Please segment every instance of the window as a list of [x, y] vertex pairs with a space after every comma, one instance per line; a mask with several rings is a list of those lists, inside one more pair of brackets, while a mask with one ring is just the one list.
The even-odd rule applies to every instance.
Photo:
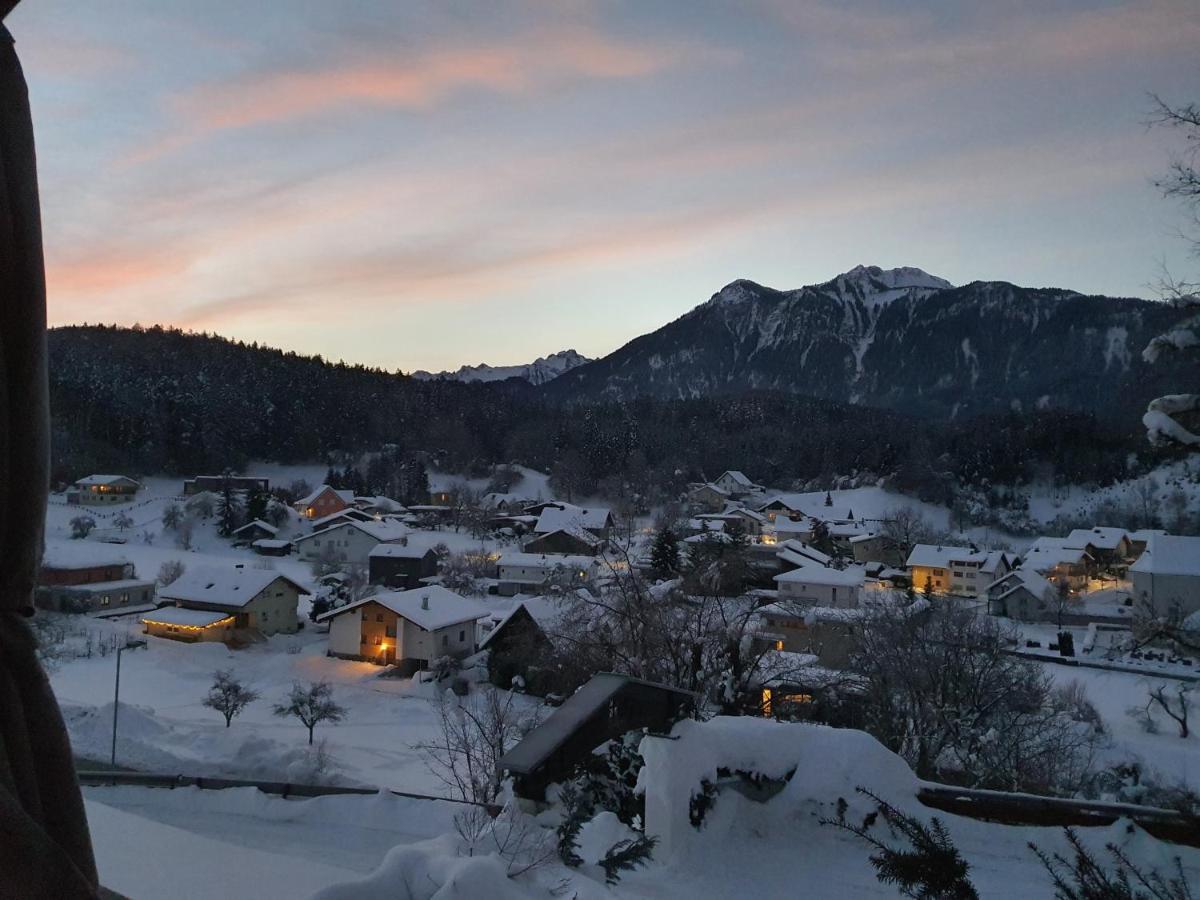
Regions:
[[267, 611], [263, 611], [261, 615], [261, 618], [263, 622], [265, 622], [269, 620], [269, 614]]
[[384, 617], [382, 613], [377, 613], [376, 616], [376, 622], [381, 623], [384, 621]]
[[444, 634], [442, 636], [442, 645], [443, 649], [448, 648], [448, 635]]
[[369, 613], [364, 609], [362, 613], [362, 620], [365, 621], [369, 620]]
[[385, 635], [388, 637], [396, 637], [396, 628], [393, 626], [389, 626], [385, 628]]
[[459, 639], [458, 639], [460, 643], [465, 642], [465, 630], [460, 630], [459, 637]]
[[100, 606], [108, 606], [110, 602], [110, 597], [106, 594], [100, 597]]
[[376, 635], [373, 639], [373, 643], [378, 646], [382, 643], [382, 636]]
[[120, 601], [123, 604], [127, 604], [129, 601], [129, 592], [125, 592], [121, 594]]
[[367, 636], [363, 635], [360, 642], [362, 644], [366, 644], [367, 642]]

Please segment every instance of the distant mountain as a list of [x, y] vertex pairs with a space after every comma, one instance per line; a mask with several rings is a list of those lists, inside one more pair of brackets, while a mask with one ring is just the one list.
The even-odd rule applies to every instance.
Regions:
[[1200, 381], [1200, 360], [1151, 367], [1141, 360], [1142, 347], [1179, 317], [1178, 311], [1152, 301], [1084, 295], [1069, 290], [1024, 288], [1005, 282], [976, 282], [959, 287], [916, 268], [884, 269], [860, 266], [825, 283], [783, 292], [745, 280], [735, 281], [680, 318], [543, 387], [552, 398], [570, 400], [643, 396], [686, 398], [768, 389], [948, 419], [1014, 409], [1059, 408], [1124, 415], [1140, 413], [1149, 399]]
[[529, 364], [509, 366], [493, 366], [482, 364], [473, 366], [465, 365], [453, 372], [445, 371], [436, 373], [420, 370], [411, 373], [411, 377], [421, 380], [453, 380], [465, 382], [483, 382], [500, 381], [512, 378], [520, 378], [535, 385], [541, 385], [592, 360], [569, 348], [540, 358]]

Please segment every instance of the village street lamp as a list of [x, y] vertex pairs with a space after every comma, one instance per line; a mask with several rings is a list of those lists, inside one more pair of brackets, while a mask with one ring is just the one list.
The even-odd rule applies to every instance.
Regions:
[[144, 640], [132, 640], [117, 648], [117, 661], [114, 694], [114, 703], [112, 729], [111, 756], [110, 761], [114, 770], [116, 766], [116, 754], [119, 700], [121, 653], [127, 649], [145, 648], [148, 643]]

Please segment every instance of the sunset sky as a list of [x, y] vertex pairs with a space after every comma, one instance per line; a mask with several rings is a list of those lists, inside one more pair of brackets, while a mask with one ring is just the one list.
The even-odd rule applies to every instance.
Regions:
[[521, 362], [566, 347], [599, 356], [685, 312], [737, 277], [786, 289], [825, 280], [857, 264], [914, 265], [958, 283], [988, 278], [1107, 294], [1148, 296], [1161, 262], [1187, 273], [1181, 213], [1152, 188], [1176, 144], [1169, 133], [1146, 129], [1150, 90], [1173, 102], [1200, 101], [1200, 4], [1196, 0], [919, 2], [505, 0], [471, 3], [388, 0], [25, 0], [9, 18], [30, 86], [38, 145], [52, 322], [163, 323], [404, 371]]

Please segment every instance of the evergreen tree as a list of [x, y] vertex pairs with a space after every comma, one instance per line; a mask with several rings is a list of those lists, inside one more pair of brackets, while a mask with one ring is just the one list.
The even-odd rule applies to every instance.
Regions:
[[268, 521], [268, 507], [271, 499], [269, 494], [256, 488], [249, 493], [246, 502], [245, 517], [248, 522], [257, 520]]
[[[905, 813], [860, 786], [856, 791], [871, 798], [877, 805], [877, 812], [869, 814], [860, 826], [847, 823], [844, 816], [845, 804], [839, 804], [839, 818], [820, 821], [846, 830], [865, 840], [877, 850], [870, 860], [881, 883], [897, 886], [903, 896], [923, 900], [978, 900], [978, 894], [968, 878], [969, 865], [954, 845], [942, 823], [934, 816], [927, 825], [914, 816]], [[892, 847], [870, 833], [881, 815], [892, 834], [906, 840], [911, 847]]]
[[825, 507], [833, 507], [833, 500], [830, 492], [827, 492], [824, 502]]
[[650, 561], [654, 573], [660, 577], [668, 577], [680, 571], [680, 557], [677, 537], [670, 527], [665, 526], [656, 533], [651, 552]]
[[828, 525], [823, 521], [818, 519], [814, 521], [810, 543], [812, 547], [827, 555], [832, 556], [836, 555], [837, 551], [832, 539]]
[[218, 533], [223, 537], [228, 537], [241, 525], [241, 509], [237, 493], [234, 489], [232, 480], [227, 473], [222, 482], [217, 511], [218, 517]]

